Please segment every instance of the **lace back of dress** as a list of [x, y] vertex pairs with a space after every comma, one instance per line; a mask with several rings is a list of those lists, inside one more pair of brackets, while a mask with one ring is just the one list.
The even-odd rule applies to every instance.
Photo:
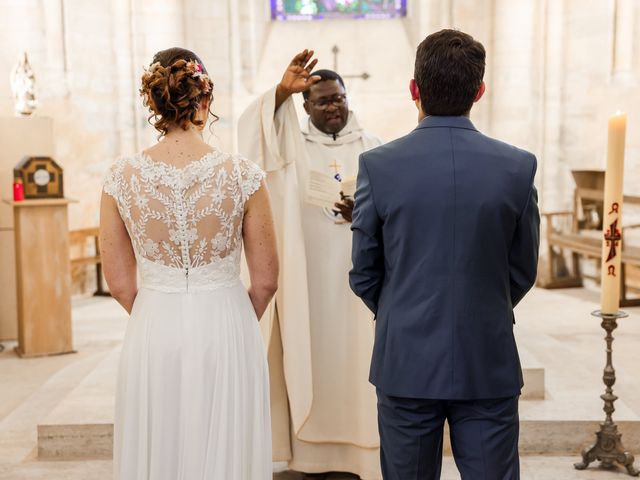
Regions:
[[[233, 264], [234, 274], [239, 273], [239, 261], [242, 238], [242, 224], [245, 203], [249, 196], [258, 189], [264, 174], [256, 165], [244, 159], [217, 152], [213, 152], [181, 169], [153, 160], [144, 154], [128, 159], [122, 159], [114, 165], [105, 183], [105, 191], [112, 194], [116, 199], [120, 213], [125, 223], [139, 262], [146, 261], [181, 271], [188, 281], [190, 272], [224, 263], [228, 258]], [[223, 270], [228, 271], [230, 266], [226, 264]]]

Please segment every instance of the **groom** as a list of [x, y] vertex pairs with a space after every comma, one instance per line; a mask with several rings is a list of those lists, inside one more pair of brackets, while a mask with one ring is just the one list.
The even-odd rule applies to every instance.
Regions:
[[432, 480], [440, 477], [444, 420], [449, 424], [454, 457], [463, 480], [487, 479], [510, 480], [519, 478], [518, 437], [518, 400], [523, 382], [513, 332], [513, 309], [535, 282], [539, 239], [539, 218], [534, 180], [537, 165], [534, 155], [481, 134], [469, 119], [470, 108], [484, 95], [485, 49], [480, 43], [461, 31], [443, 30], [427, 37], [418, 47], [410, 90], [419, 112], [419, 126], [401, 139], [361, 154], [353, 220], [353, 268], [350, 274], [351, 288], [377, 316], [376, 337], [369, 380], [377, 387], [382, 470], [385, 480]]

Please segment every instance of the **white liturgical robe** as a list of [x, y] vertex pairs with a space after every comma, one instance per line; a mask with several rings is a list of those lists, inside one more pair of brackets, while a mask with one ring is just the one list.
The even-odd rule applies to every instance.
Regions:
[[348, 284], [348, 272], [351, 266], [351, 225], [334, 216], [329, 210], [306, 202], [307, 179], [311, 170], [333, 176], [338, 172], [343, 179], [356, 177], [359, 154], [382, 143], [360, 127], [354, 114], [350, 112], [347, 125], [335, 138], [318, 130], [308, 119], [300, 126], [292, 98], [285, 101], [275, 114], [275, 87], [255, 100], [242, 115], [239, 122], [239, 151], [267, 171], [267, 182], [272, 200], [278, 238], [281, 273], [275, 303], [261, 321], [269, 358], [271, 382], [274, 461], [288, 461], [291, 469], [307, 472], [343, 471], [358, 474], [365, 480], [380, 479], [379, 454], [375, 389], [368, 381], [369, 366], [374, 337], [373, 315], [351, 291]]

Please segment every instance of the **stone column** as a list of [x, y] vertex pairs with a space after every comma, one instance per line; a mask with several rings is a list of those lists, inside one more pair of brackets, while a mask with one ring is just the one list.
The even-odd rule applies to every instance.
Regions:
[[117, 154], [129, 155], [137, 152], [145, 146], [140, 144], [139, 133], [144, 116], [139, 106], [141, 99], [137, 94], [141, 72], [142, 64], [137, 65], [135, 60], [132, 24], [132, 0], [112, 0], [112, 11], [113, 53], [112, 59], [115, 76], [115, 89], [117, 96], [116, 128], [118, 132], [118, 143]]
[[539, 65], [534, 60], [534, 51], [538, 48], [536, 32], [536, 0], [522, 0], [515, 2], [508, 0], [495, 0], [492, 49], [488, 61], [492, 74], [492, 81], [489, 87], [492, 91], [492, 105], [490, 129], [489, 133], [496, 137], [525, 149], [534, 150], [537, 146], [538, 130], [540, 126], [536, 123], [539, 98], [539, 93], [535, 91]]
[[614, 37], [613, 43], [614, 47], [612, 71], [612, 76], [614, 83], [625, 85], [636, 83], [637, 77], [634, 71], [634, 47], [637, 4], [637, 0], [615, 0]]
[[258, 72], [258, 68], [262, 51], [264, 45], [265, 35], [270, 21], [270, 12], [268, 4], [260, 0], [244, 0], [241, 2], [240, 17], [240, 28], [242, 51], [242, 77], [245, 88], [252, 93], [260, 93], [254, 91], [254, 85]]
[[242, 62], [241, 36], [240, 23], [240, 11], [239, 2], [235, 0], [230, 0], [228, 7], [228, 21], [230, 30], [229, 39], [229, 57], [230, 79], [228, 91], [230, 96], [229, 120], [231, 124], [232, 128], [228, 135], [231, 142], [230, 147], [233, 151], [237, 151], [237, 128], [235, 128], [238, 118], [241, 113], [238, 108], [237, 101], [238, 98], [248, 93], [244, 87], [242, 72], [243, 67]]
[[[160, 3], [156, 0], [131, 0], [131, 15], [132, 55], [133, 67], [132, 72], [133, 82], [137, 89], [142, 73], [143, 67], [148, 66], [154, 54], [159, 50], [175, 46], [186, 46], [187, 31], [198, 27], [188, 24], [186, 17], [186, 10], [183, 0], [164, 0]], [[147, 124], [148, 112], [141, 102], [140, 97], [136, 97], [135, 105], [136, 111], [136, 120], [139, 126], [137, 130], [138, 144], [143, 148], [151, 144], [157, 140], [157, 131]]]
[[471, 35], [485, 46], [487, 57], [484, 80], [487, 88], [482, 100], [473, 106], [471, 117], [476, 127], [485, 132], [490, 131], [491, 126], [492, 103], [494, 91], [493, 80], [494, 50], [493, 46], [495, 6], [495, 0], [451, 0], [447, 8], [441, 13], [449, 18], [449, 26], [459, 29]]
[[232, 151], [235, 128], [231, 109], [232, 103], [232, 84], [231, 61], [230, 57], [232, 46], [231, 4], [240, 0], [218, 0], [204, 2], [200, 0], [183, 0], [186, 14], [186, 23], [190, 26], [185, 31], [187, 48], [191, 48], [200, 55], [207, 68], [214, 83], [214, 99], [212, 110], [221, 119], [205, 130], [204, 139], [210, 143], [226, 151]]
[[539, 168], [537, 177], [541, 207], [548, 211], [568, 208], [572, 197], [573, 185], [568, 166], [563, 160], [564, 155], [561, 146], [561, 136], [563, 109], [563, 95], [564, 69], [566, 35], [563, 27], [565, 15], [564, 2], [545, 0], [541, 18], [543, 23], [540, 33], [541, 49], [539, 61], [543, 67], [538, 81], [540, 94], [539, 115], [540, 126], [538, 141], [539, 146], [538, 155]]
[[67, 72], [65, 33], [64, 5], [62, 0], [49, 0], [42, 3], [44, 22], [44, 28], [46, 41], [45, 45], [47, 61], [47, 87], [48, 95], [53, 96], [67, 96], [69, 93], [66, 76]]
[[407, 6], [408, 14], [405, 23], [411, 43], [416, 47], [427, 35], [443, 28], [451, 28], [454, 23], [455, 0], [443, 0], [435, 2], [428, 2], [421, 0], [409, 0]]

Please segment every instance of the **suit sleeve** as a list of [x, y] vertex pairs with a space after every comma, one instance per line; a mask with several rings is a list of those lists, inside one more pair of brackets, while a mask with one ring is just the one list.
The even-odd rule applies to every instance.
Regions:
[[538, 207], [538, 194], [533, 182], [535, 175], [536, 161], [534, 156], [529, 193], [524, 207], [517, 223], [509, 255], [511, 301], [514, 308], [535, 283], [537, 272], [540, 232], [540, 219]]
[[352, 269], [349, 274], [350, 286], [354, 293], [363, 300], [366, 305], [373, 313], [377, 315], [379, 297], [384, 277], [384, 264], [382, 234], [382, 221], [377, 212], [371, 183], [364, 159], [364, 154], [360, 156], [352, 228]]

